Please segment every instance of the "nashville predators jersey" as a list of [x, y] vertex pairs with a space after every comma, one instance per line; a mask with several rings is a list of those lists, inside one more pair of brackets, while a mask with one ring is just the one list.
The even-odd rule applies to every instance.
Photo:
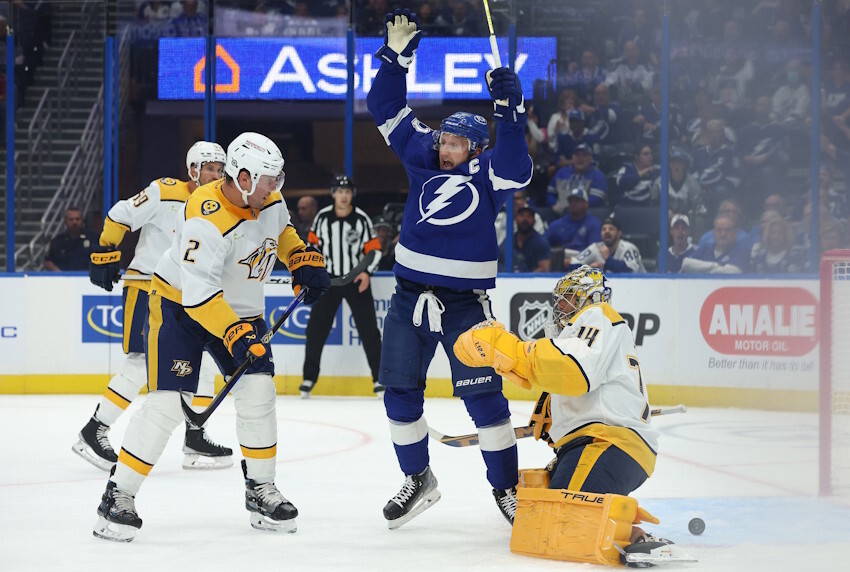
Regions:
[[271, 193], [261, 209], [241, 208], [231, 203], [222, 192], [223, 179], [198, 188], [186, 202], [183, 216], [178, 218], [174, 239], [171, 246], [156, 266], [151, 292], [183, 305], [189, 315], [216, 336], [222, 337], [229, 326], [241, 320], [258, 318], [264, 314], [264, 284], [270, 276], [277, 256], [286, 262], [292, 253], [305, 247], [292, 225], [285, 201], [279, 192]]
[[639, 463], [649, 476], [653, 473], [656, 457], [658, 434], [650, 425], [650, 410], [647, 389], [642, 377], [631, 330], [623, 318], [608, 304], [603, 302], [586, 306], [579, 311], [557, 338], [538, 340], [529, 352], [530, 367], [540, 373], [550, 371], [558, 374], [551, 377], [537, 374], [541, 381], [540, 386], [551, 394], [551, 408], [552, 420], [549, 435], [557, 448], [578, 437], [590, 437], [611, 443], [628, 454]]
[[[134, 256], [128, 268], [128, 273], [152, 274], [163, 252], [169, 248], [173, 239], [176, 222], [182, 210], [183, 205], [190, 195], [188, 183], [170, 178], [162, 178], [152, 181], [147, 187], [131, 198], [117, 202], [108, 212], [99, 241], [102, 246], [118, 246], [122, 241], [126, 232], [134, 232], [141, 229]], [[124, 287], [131, 286], [147, 289], [148, 281], [126, 281]]]

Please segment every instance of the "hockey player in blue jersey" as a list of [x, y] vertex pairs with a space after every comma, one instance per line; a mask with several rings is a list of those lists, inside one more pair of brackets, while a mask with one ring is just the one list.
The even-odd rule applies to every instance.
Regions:
[[455, 396], [461, 397], [480, 434], [480, 446], [495, 499], [503, 515], [512, 523], [516, 506], [517, 462], [516, 442], [506, 398], [502, 394], [502, 381], [492, 368], [469, 368], [458, 361], [450, 348], [464, 330], [492, 316], [486, 289], [494, 287], [499, 253], [493, 221], [512, 192], [524, 188], [532, 177], [532, 165], [524, 135], [527, 118], [520, 83], [515, 73], [506, 67], [487, 72], [487, 82], [494, 105], [498, 141], [490, 150], [486, 118], [462, 111], [444, 119], [436, 132], [416, 119], [406, 101], [406, 74], [421, 36], [418, 17], [405, 9], [385, 16], [385, 42], [375, 55], [382, 62], [366, 101], [384, 139], [402, 161], [409, 177], [410, 191], [405, 208], [394, 268], [397, 284], [384, 325], [380, 381], [386, 388], [384, 401], [390, 424], [390, 434], [405, 480], [400, 491], [386, 505], [383, 512], [391, 530], [399, 527], [440, 499], [437, 482], [429, 466], [428, 427], [423, 414], [426, 374], [438, 343], [443, 345], [450, 362]]

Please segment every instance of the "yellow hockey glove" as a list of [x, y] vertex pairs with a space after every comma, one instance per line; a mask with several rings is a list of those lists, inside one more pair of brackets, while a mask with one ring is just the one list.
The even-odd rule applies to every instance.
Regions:
[[526, 344], [513, 334], [505, 330], [504, 325], [498, 322], [489, 321], [478, 325], [460, 335], [454, 345], [453, 350], [457, 358], [464, 364], [470, 367], [492, 367], [501, 375], [520, 386], [530, 388], [530, 384], [527, 379], [528, 375], [528, 364], [526, 354]]
[[222, 341], [232, 356], [237, 359], [243, 359], [247, 357], [261, 358], [267, 353], [267, 349], [258, 336], [252, 324], [246, 321], [241, 321], [230, 326], [226, 331]]

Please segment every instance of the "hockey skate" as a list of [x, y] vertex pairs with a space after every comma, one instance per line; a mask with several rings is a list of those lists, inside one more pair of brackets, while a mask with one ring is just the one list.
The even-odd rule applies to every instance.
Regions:
[[659, 564], [674, 563], [692, 563], [698, 561], [681, 551], [672, 541], [654, 536], [645, 532], [624, 549], [615, 543], [614, 545], [620, 554], [620, 559], [622, 563], [631, 568], [648, 568]]
[[245, 475], [246, 490], [245, 503], [246, 508], [250, 513], [250, 522], [252, 527], [259, 530], [294, 533], [297, 529], [295, 519], [298, 514], [297, 508], [281, 494], [273, 482], [260, 484], [247, 477], [247, 467], [244, 459], [242, 465], [243, 475]]
[[104, 424], [92, 416], [90, 420], [79, 433], [79, 441], [72, 446], [72, 451], [90, 463], [99, 468], [108, 471], [115, 466], [118, 458], [108, 439], [109, 426]]
[[183, 469], [213, 469], [226, 468], [232, 466], [232, 449], [217, 444], [209, 439], [204, 428], [195, 426], [187, 421], [183, 450], [184, 456]]
[[119, 542], [131, 542], [142, 525], [142, 521], [135, 510], [134, 496], [118, 489], [113, 481], [109, 481], [97, 511], [99, 518], [93, 530], [93, 535], [103, 539]]
[[381, 394], [385, 389], [385, 387], [376, 380], [376, 381], [373, 382], [373, 392], [376, 394]]
[[407, 476], [400, 491], [387, 503], [383, 510], [384, 517], [388, 522], [389, 529], [397, 529], [407, 522], [433, 505], [442, 497], [437, 487], [438, 483], [429, 466], [419, 474]]
[[499, 489], [493, 489], [492, 493], [496, 501], [500, 511], [509, 523], [513, 526], [517, 505], [517, 492], [515, 486], [510, 489], [501, 490]]
[[311, 392], [315, 385], [315, 381], [305, 379], [299, 387], [300, 394], [302, 399], [309, 399]]

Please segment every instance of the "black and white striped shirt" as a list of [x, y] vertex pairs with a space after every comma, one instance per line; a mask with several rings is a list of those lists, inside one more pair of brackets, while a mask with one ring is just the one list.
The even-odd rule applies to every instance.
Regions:
[[370, 275], [375, 271], [380, 260], [381, 249], [370, 219], [361, 209], [354, 207], [350, 214], [342, 219], [335, 214], [333, 205], [321, 209], [317, 214], [308, 237], [308, 241], [319, 248], [324, 256], [328, 273], [333, 277], [341, 276], [347, 273], [359, 262], [363, 255], [374, 250], [377, 251], [377, 256], [367, 270]]

